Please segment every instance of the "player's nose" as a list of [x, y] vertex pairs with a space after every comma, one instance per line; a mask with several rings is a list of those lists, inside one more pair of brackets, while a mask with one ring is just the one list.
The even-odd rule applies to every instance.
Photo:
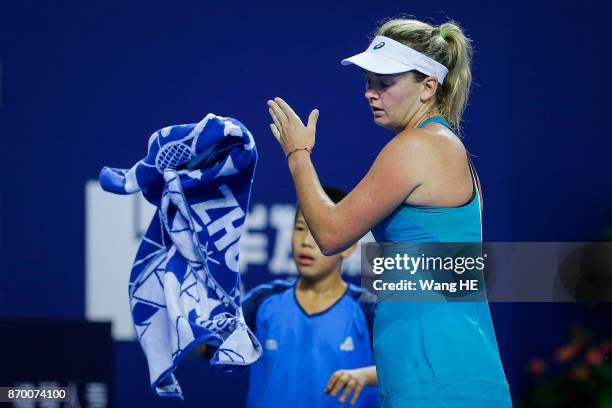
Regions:
[[303, 235], [302, 242], [302, 246], [312, 247], [316, 247], [316, 243], [310, 231], [305, 231], [307, 232]]

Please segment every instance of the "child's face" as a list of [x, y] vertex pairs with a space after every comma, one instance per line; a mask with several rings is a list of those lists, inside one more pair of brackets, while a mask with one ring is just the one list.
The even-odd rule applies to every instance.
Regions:
[[292, 243], [293, 257], [300, 275], [311, 278], [320, 277], [324, 276], [334, 271], [340, 264], [343, 258], [341, 254], [329, 256], [323, 255], [311, 234], [309, 229], [300, 210], [299, 209], [296, 215], [292, 237]]

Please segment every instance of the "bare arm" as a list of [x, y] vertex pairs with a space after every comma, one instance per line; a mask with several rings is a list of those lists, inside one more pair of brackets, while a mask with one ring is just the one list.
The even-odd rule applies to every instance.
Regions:
[[[393, 138], [383, 149], [366, 175], [352, 191], [339, 203], [335, 205], [326, 195], [322, 188], [308, 152], [304, 150], [297, 150], [288, 157], [289, 165], [302, 211], [314, 238], [324, 254], [328, 255], [340, 252], [356, 242], [374, 226], [399, 206], [424, 179], [425, 159], [428, 155], [429, 147], [419, 129], [409, 129]], [[274, 122], [273, 131], [286, 153], [298, 148], [314, 146], [314, 137], [316, 121], [312, 114], [306, 127], [285, 102], [278, 98], [273, 102], [269, 103]]]
[[335, 205], [328, 199], [320, 185], [316, 172], [308, 154], [304, 152], [298, 152], [289, 158], [289, 165], [293, 178], [301, 208], [309, 227], [324, 254], [337, 253], [356, 242], [374, 226], [400, 205], [421, 182], [422, 178], [417, 169], [419, 163], [410, 159], [418, 148], [408, 135], [400, 135], [395, 138], [383, 149], [366, 175], [350, 193], [339, 203]]

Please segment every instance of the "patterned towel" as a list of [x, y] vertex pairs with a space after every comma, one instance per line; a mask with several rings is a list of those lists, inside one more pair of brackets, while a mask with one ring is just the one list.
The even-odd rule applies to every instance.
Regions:
[[104, 167], [98, 178], [103, 189], [116, 194], [129, 194], [142, 191], [146, 199], [158, 208], [139, 247], [131, 272], [129, 290], [133, 321], [141, 345], [147, 358], [152, 388], [160, 396], [182, 397], [180, 386], [173, 373], [182, 359], [197, 345], [205, 343], [214, 353], [210, 359], [211, 365], [226, 367], [244, 366], [254, 363], [261, 354], [261, 346], [245, 323], [240, 305], [238, 247], [242, 227], [248, 207], [257, 154], [253, 138], [249, 131], [237, 120], [209, 114], [198, 124], [169, 126], [154, 133], [149, 139], [147, 156], [128, 170]]

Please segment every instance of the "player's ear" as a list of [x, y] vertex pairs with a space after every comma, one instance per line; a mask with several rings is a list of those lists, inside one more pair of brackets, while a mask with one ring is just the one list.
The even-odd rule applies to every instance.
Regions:
[[340, 254], [343, 260], [347, 258], [355, 251], [357, 247], [357, 242], [350, 247], [340, 253]]
[[423, 90], [421, 93], [421, 102], [426, 102], [434, 96], [439, 85], [436, 78], [433, 76], [429, 76], [422, 81], [423, 86]]

